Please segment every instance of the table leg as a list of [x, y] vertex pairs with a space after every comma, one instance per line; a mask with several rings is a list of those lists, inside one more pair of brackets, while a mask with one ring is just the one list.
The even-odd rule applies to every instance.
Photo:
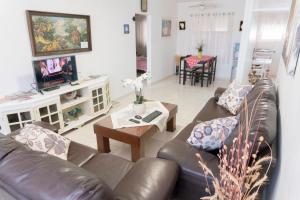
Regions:
[[100, 134], [96, 134], [97, 136], [97, 142], [98, 152], [105, 153], [109, 153], [111, 151], [110, 148], [109, 138], [104, 137]]
[[172, 132], [174, 132], [176, 129], [176, 116], [174, 116], [174, 117], [170, 119], [167, 123], [167, 131]]
[[204, 79], [205, 65], [206, 63], [204, 63], [202, 68], [201, 81], [201, 86], [202, 88], [204, 83]]
[[132, 144], [131, 145], [131, 158], [133, 162], [135, 162], [139, 160], [143, 155], [141, 144], [141, 142], [139, 139], [136, 143]]
[[187, 74], [186, 70], [184, 70], [183, 83], [183, 85], [185, 85], [187, 76]]

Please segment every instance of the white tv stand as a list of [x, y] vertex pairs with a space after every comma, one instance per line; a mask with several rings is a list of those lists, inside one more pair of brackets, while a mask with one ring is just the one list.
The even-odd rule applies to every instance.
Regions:
[[[107, 76], [101, 76], [99, 78], [81, 81], [79, 85], [72, 86], [70, 85], [61, 86], [59, 89], [47, 92], [43, 90], [43, 94], [35, 94], [31, 99], [20, 101], [10, 101], [0, 104], [0, 132], [6, 135], [20, 128], [24, 127], [27, 123], [31, 123], [34, 121], [41, 121], [50, 123], [58, 128], [60, 134], [75, 128], [79, 127], [90, 120], [94, 118], [107, 113], [112, 106], [110, 94], [109, 81]], [[70, 100], [66, 100], [63, 95], [74, 91], [77, 91], [77, 97]], [[77, 109], [81, 111], [76, 118], [69, 114], [69, 111], [77, 108]]]

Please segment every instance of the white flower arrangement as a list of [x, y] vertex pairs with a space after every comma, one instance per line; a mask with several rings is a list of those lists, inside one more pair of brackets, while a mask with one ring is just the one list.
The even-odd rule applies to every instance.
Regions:
[[142, 95], [143, 85], [143, 81], [151, 79], [149, 73], [145, 73], [135, 79], [126, 79], [122, 80], [123, 87], [130, 87], [135, 90], [136, 98], [134, 104], [142, 104], [144, 100], [143, 93]]

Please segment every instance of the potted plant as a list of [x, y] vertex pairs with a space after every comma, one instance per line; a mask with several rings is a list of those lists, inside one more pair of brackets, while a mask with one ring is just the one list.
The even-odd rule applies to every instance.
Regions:
[[130, 87], [134, 89], [135, 93], [135, 100], [133, 103], [133, 111], [138, 115], [140, 115], [144, 113], [146, 109], [146, 107], [144, 103], [143, 88], [143, 81], [144, 81], [148, 79], [149, 81], [150, 77], [148, 73], [144, 73], [144, 74], [133, 80], [134, 79], [126, 79], [122, 81], [124, 87]]
[[201, 59], [203, 54], [203, 44], [202, 43], [198, 45], [196, 49], [198, 50], [198, 58]]

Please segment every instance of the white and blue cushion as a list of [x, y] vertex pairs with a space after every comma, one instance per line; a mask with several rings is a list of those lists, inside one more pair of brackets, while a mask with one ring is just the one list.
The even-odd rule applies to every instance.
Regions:
[[231, 116], [233, 117], [220, 118], [209, 121], [203, 122], [200, 123], [195, 126], [190, 136], [187, 140], [188, 143], [193, 146], [202, 150], [207, 150], [209, 151], [221, 148], [225, 139], [231, 134], [234, 128], [235, 128], [239, 121], [239, 116]]

